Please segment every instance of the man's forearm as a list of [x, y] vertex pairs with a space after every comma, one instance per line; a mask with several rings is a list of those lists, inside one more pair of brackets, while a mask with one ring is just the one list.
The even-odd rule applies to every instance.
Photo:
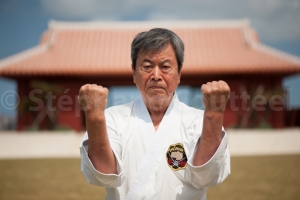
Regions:
[[106, 174], [117, 174], [117, 165], [115, 157], [110, 145], [109, 140], [107, 133], [105, 117], [104, 114], [96, 117], [86, 116], [86, 123], [89, 140], [88, 155], [92, 163], [96, 170]]
[[203, 126], [201, 138], [197, 149], [196, 150], [193, 162], [193, 165], [198, 166], [200, 166], [206, 163], [214, 154], [217, 150], [221, 142], [222, 138], [222, 132], [223, 116], [223, 112], [207, 111], [204, 112]]

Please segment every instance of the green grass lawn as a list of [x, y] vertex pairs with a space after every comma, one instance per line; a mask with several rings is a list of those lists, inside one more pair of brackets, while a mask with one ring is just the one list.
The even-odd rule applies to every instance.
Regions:
[[[105, 198], [105, 189], [88, 184], [83, 177], [80, 171], [80, 159], [29, 159], [27, 160], [0, 160], [0, 200], [7, 200], [74, 200], [78, 199], [83, 200], [96, 199], [100, 200]], [[224, 183], [214, 188], [209, 189], [207, 199], [210, 200], [300, 200], [300, 155], [290, 155], [288, 156], [238, 157], [233, 157], [231, 162], [232, 174], [228, 177]]]
[[279, 200], [300, 200], [300, 155], [290, 155], [288, 156], [278, 156], [244, 157], [233, 157], [231, 160], [231, 175], [219, 186], [209, 189], [207, 199], [210, 200]]

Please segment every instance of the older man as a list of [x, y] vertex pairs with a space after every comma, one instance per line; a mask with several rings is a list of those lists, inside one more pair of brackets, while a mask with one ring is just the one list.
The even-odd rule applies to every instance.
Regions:
[[230, 92], [228, 85], [223, 81], [215, 81], [202, 85], [201, 90], [203, 94], [204, 111], [189, 107], [179, 101], [175, 91], [180, 82], [181, 70], [183, 62], [184, 48], [183, 42], [175, 33], [166, 29], [156, 28], [146, 32], [139, 33], [132, 42], [131, 51], [133, 79], [143, 98], [130, 103], [105, 109], [107, 101], [108, 89], [101, 86], [88, 84], [81, 87], [79, 94], [79, 101], [85, 111], [87, 132], [83, 139], [80, 149], [82, 158], [81, 169], [87, 181], [93, 184], [107, 187], [107, 199], [201, 199], [206, 199], [206, 189], [220, 183], [230, 174], [230, 159], [226, 134], [222, 127], [224, 111]]

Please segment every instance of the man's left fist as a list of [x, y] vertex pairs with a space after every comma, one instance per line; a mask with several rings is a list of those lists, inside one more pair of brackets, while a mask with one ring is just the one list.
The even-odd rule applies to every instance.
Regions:
[[203, 96], [203, 104], [205, 108], [205, 111], [209, 111], [224, 112], [225, 108], [226, 108], [226, 104], [230, 96], [230, 89], [227, 83], [221, 80], [220, 81], [206, 82], [208, 83], [202, 85], [201, 88], [201, 89]]

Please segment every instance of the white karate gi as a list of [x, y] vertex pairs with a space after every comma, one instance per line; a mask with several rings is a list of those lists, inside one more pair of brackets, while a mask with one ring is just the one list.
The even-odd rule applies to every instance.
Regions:
[[[118, 200], [119, 199], [147, 199], [151, 200], [158, 199], [186, 199], [205, 200], [207, 187], [212, 187], [222, 182], [230, 173], [230, 158], [226, 134], [224, 130], [222, 141], [218, 149], [214, 155], [208, 162], [201, 166], [193, 166], [192, 162], [195, 150], [202, 132], [203, 116], [203, 111], [188, 106], [180, 102], [175, 93], [173, 99], [156, 133], [152, 122], [143, 101], [140, 99], [130, 103], [108, 108], [105, 112], [108, 136], [118, 164], [118, 175], [101, 173], [94, 168], [87, 155], [88, 143], [88, 138], [86, 133], [80, 146], [81, 160], [81, 169], [87, 181], [92, 184], [106, 187], [107, 193], [106, 199]], [[177, 170], [173, 170], [168, 164], [166, 154], [170, 145], [181, 143], [184, 148], [188, 161], [185, 169]]]

